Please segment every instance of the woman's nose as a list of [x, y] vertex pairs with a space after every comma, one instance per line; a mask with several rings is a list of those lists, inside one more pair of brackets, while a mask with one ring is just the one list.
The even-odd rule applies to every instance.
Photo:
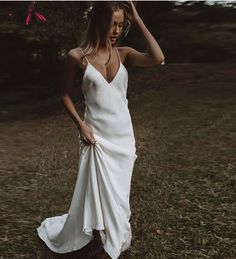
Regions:
[[119, 27], [115, 27], [114, 30], [114, 31], [117, 35], [119, 32]]

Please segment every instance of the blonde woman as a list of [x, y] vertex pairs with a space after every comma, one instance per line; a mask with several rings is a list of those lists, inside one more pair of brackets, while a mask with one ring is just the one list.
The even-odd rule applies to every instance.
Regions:
[[[78, 175], [74, 192], [68, 213], [58, 216], [45, 219], [37, 229], [40, 237], [52, 251], [59, 253], [66, 253], [80, 249], [94, 239], [101, 243], [104, 248], [96, 254], [90, 254], [90, 258], [118, 258], [120, 254], [130, 246], [132, 237], [131, 227], [129, 222], [131, 214], [129, 201], [131, 180], [134, 163], [137, 157], [133, 127], [126, 96], [128, 84], [128, 72], [125, 65], [147, 67], [164, 64], [164, 56], [157, 42], [144, 24], [137, 11], [136, 6], [132, 1], [98, 1], [87, 11], [88, 25], [83, 39], [78, 48], [71, 49], [67, 54], [66, 61], [66, 69], [62, 86], [62, 98], [65, 106], [78, 128], [79, 133], [80, 153]], [[148, 47], [148, 53], [143, 53], [127, 46], [117, 47], [119, 41], [129, 30], [131, 24], [138, 27]], [[81, 78], [81, 86], [85, 102], [85, 111], [83, 121], [77, 112], [70, 96], [74, 80], [78, 74]]]

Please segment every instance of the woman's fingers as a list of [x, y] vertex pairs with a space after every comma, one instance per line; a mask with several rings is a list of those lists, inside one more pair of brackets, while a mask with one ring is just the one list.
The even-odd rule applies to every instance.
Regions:
[[88, 126], [85, 122], [83, 129], [81, 131], [81, 138], [85, 143], [89, 145], [91, 144], [95, 144], [96, 142], [96, 140], [93, 134], [93, 132], [89, 125]]
[[94, 138], [93, 132], [90, 133], [92, 139], [92, 143], [93, 145], [96, 141], [95, 136]]
[[94, 143], [95, 145], [96, 140], [90, 137], [89, 139], [88, 137], [89, 144], [93, 145]]
[[85, 142], [85, 144], [90, 144], [90, 143], [84, 135], [81, 139], [83, 139], [81, 140]]
[[82, 138], [84, 142], [85, 140], [85, 143], [89, 145], [94, 144], [95, 144], [96, 140], [91, 132], [89, 137], [85, 137], [85, 136]]

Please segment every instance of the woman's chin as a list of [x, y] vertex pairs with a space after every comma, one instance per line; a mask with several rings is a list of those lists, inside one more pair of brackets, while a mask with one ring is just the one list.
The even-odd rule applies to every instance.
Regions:
[[111, 44], [115, 44], [117, 40], [118, 39], [110, 39]]

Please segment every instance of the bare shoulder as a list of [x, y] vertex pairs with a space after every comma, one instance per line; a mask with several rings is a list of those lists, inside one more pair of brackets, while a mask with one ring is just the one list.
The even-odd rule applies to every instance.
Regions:
[[121, 46], [117, 47], [117, 48], [121, 56], [124, 57], [124, 60], [127, 55], [129, 51], [129, 48], [131, 47], [125, 46]]
[[122, 62], [128, 66], [136, 65], [132, 62], [132, 61], [130, 57], [134, 53], [139, 53], [138, 51], [131, 47], [127, 46], [120, 46], [122, 47], [117, 47], [117, 48], [119, 51], [121, 58]]
[[118, 50], [126, 54], [126, 55], [131, 51], [136, 50], [134, 48], [127, 46], [120, 46], [116, 48], [118, 49]]
[[128, 62], [127, 57], [130, 51], [132, 51], [132, 48], [128, 46], [121, 46], [117, 47], [117, 48], [119, 52], [122, 63], [126, 63], [124, 64], [129, 65]]
[[84, 66], [81, 61], [82, 53], [80, 49], [78, 48], [74, 48], [70, 50], [67, 53], [66, 58], [69, 62], [79, 66], [83, 68]]

